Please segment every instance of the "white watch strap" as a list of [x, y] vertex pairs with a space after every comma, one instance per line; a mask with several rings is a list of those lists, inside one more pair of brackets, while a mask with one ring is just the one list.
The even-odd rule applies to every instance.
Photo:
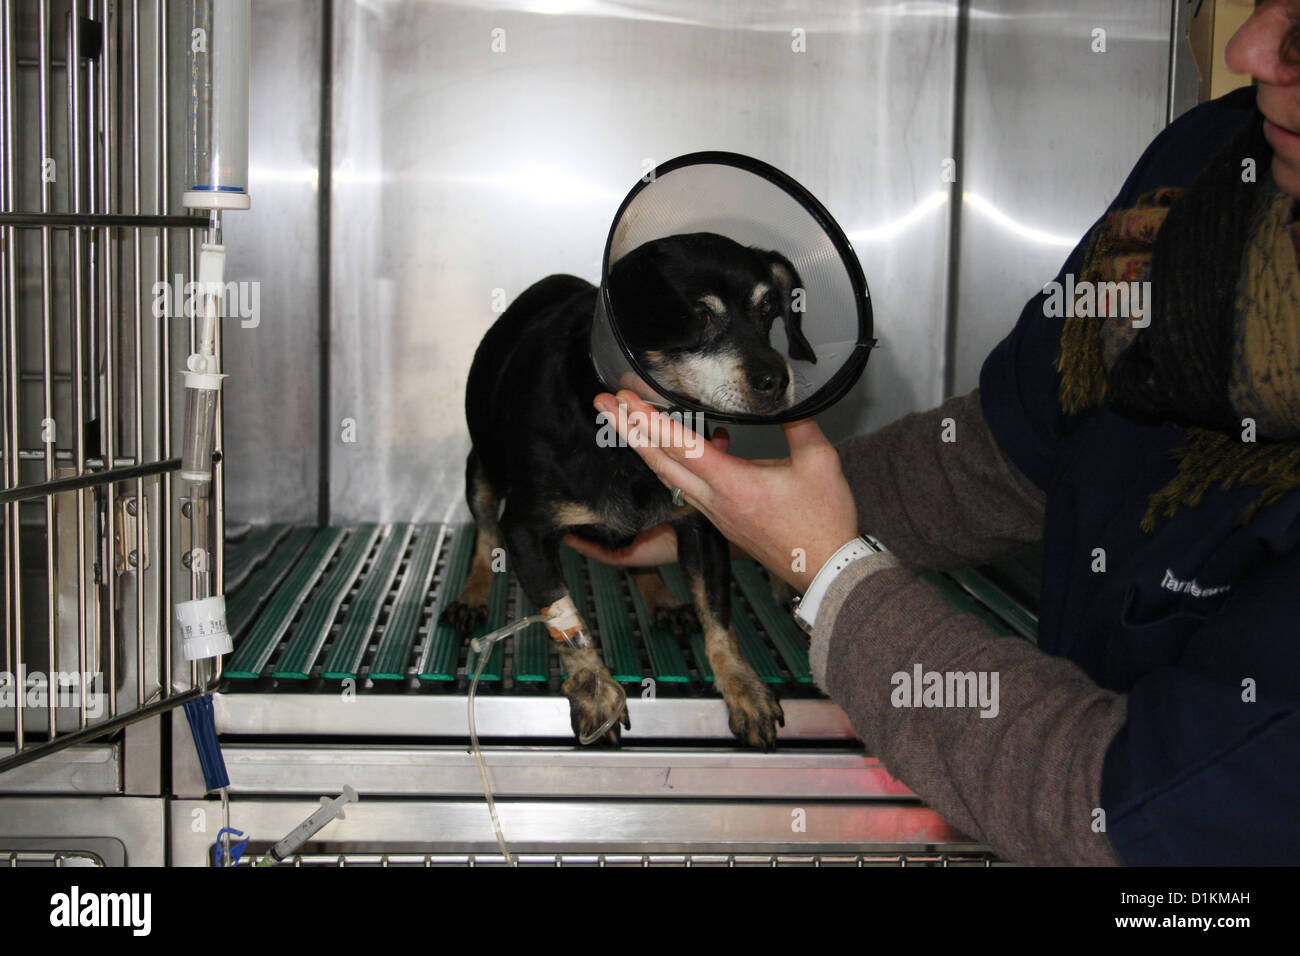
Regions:
[[885, 550], [873, 539], [858, 537], [843, 545], [829, 558], [816, 575], [795, 609], [794, 616], [797, 622], [806, 632], [811, 633], [816, 620], [817, 611], [833, 580], [854, 561]]

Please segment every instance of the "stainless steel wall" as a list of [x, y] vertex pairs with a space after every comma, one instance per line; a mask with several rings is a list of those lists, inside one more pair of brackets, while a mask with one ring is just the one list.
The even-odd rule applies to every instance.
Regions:
[[224, 369], [230, 376], [223, 392], [227, 520], [313, 523], [317, 518], [319, 377], [318, 240], [317, 196], [322, 4], [317, 0], [259, 0], [253, 4], [250, 92], [250, 210], [223, 214], [227, 281], [259, 282], [259, 316], [255, 328], [236, 318], [223, 321]]
[[[538, 278], [558, 271], [598, 280], [599, 258], [613, 213], [649, 158], [657, 162], [697, 149], [716, 148], [752, 154], [790, 172], [825, 203], [855, 241], [880, 314], [890, 318], [868, 380], [842, 415], [842, 428], [885, 421], [936, 396], [946, 261], [945, 221], [934, 201], [951, 124], [956, 4], [826, 0], [790, 5], [772, 2], [429, 2], [340, 3], [336, 8], [334, 282], [332, 420], [356, 419], [356, 443], [336, 442], [331, 453], [331, 512], [341, 519], [439, 516], [460, 494], [467, 441], [462, 411], [464, 379], [476, 344], [495, 317], [494, 294], [507, 303]], [[806, 31], [806, 52], [795, 52], [796, 30]]]
[[[755, 0], [608, 2], [604, 0], [335, 0], [333, 20], [328, 445], [319, 450], [315, 187], [319, 89], [319, 5], [309, 0], [255, 3], [251, 212], [226, 216], [231, 277], [262, 277], [262, 325], [254, 331], [227, 326], [227, 512], [232, 520], [311, 520], [317, 514], [317, 454], [328, 459], [328, 516], [336, 521], [434, 518], [460, 506], [464, 454], [463, 383], [475, 347], [501, 307], [549, 272], [571, 272], [595, 281], [606, 231], [618, 203], [649, 162], [707, 147], [753, 154], [791, 173], [823, 201], [850, 235], [871, 287], [880, 342], [856, 391], [822, 420], [833, 438], [876, 427], [943, 399], [950, 274], [948, 159], [954, 158], [958, 3], [915, 0]], [[972, 388], [984, 356], [1102, 208], [1165, 116], [1172, 0], [1034, 4], [1026, 0], [989, 0], [971, 5], [959, 190], [963, 201], [951, 390]], [[738, 448], [765, 452], [780, 447], [779, 436], [745, 434]], [[1090, 53], [1093, 27], [1107, 30], [1107, 53]]]
[[1097, 0], [1045, 3], [1040, 0], [976, 0], [971, 9], [963, 122], [962, 209], [957, 294], [953, 394], [975, 388], [983, 359], [1013, 326], [1027, 300], [1055, 277], [1069, 252], [1111, 201], [1144, 148], [1165, 125], [1169, 93], [1172, 8], [1169, 0]]

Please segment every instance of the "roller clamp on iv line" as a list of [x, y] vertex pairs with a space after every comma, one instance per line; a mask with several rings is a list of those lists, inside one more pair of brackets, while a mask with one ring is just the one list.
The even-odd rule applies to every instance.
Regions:
[[820, 605], [835, 578], [859, 559], [882, 554], [887, 565], [896, 565], [897, 561], [874, 537], [864, 534], [841, 546], [825, 563], [817, 573], [803, 596], [794, 598], [794, 617], [797, 624], [808, 634], [812, 633]]

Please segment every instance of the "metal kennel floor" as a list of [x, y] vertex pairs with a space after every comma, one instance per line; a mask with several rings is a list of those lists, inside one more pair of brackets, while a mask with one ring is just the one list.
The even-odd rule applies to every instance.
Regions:
[[[765, 572], [750, 561], [734, 561], [734, 618], [745, 655], [781, 700], [787, 718], [777, 751], [764, 754], [739, 746], [728, 730], [725, 703], [713, 689], [701, 635], [674, 636], [653, 626], [628, 575], [565, 551], [562, 564], [570, 589], [614, 675], [628, 690], [631, 725], [619, 749], [576, 747], [560, 687], [559, 658], [541, 625], [498, 643], [486, 669], [475, 712], [510, 849], [544, 865], [579, 864], [823, 865], [980, 863], [992, 857], [919, 801], [860, 746], [843, 711], [815, 688], [808, 671], [806, 636], [772, 599]], [[225, 569], [228, 625], [236, 640], [213, 704], [230, 783], [232, 823], [268, 846], [308, 815], [319, 796], [353, 785], [363, 798], [302, 852], [299, 864], [428, 865], [450, 862], [490, 864], [499, 859], [476, 768], [467, 745], [466, 679], [476, 662], [465, 638], [437, 620], [444, 600], [459, 593], [473, 551], [473, 529], [463, 525], [370, 524], [351, 527], [256, 526], [228, 536]], [[1033, 556], [1021, 556], [995, 568], [930, 577], [956, 603], [1002, 631], [1033, 638], [1037, 584]], [[211, 808], [183, 721], [173, 720], [173, 815]], [[511, 575], [498, 574], [484, 632], [532, 610]], [[211, 837], [174, 817], [171, 849], [174, 862], [210, 863]], [[678, 571], [663, 570], [669, 587], [684, 595]]]

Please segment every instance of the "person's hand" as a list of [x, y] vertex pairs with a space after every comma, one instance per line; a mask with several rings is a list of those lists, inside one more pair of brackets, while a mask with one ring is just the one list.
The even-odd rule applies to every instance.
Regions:
[[[615, 397], [603, 392], [593, 401], [597, 409], [609, 415], [622, 435], [668, 488], [681, 487], [687, 503], [701, 511], [725, 536], [802, 594], [816, 573], [837, 549], [858, 535], [856, 507], [841, 469], [837, 453], [812, 419], [782, 425], [791, 453], [787, 459], [744, 461], [700, 440], [687, 441], [685, 427], [666, 416], [661, 417], [658, 446], [650, 446], [643, 435], [633, 435], [637, 414], [648, 416], [661, 414], [630, 391], [623, 390]], [[625, 416], [617, 414], [620, 401], [629, 407]]]
[[645, 530], [630, 544], [620, 549], [611, 549], [572, 534], [565, 535], [563, 541], [580, 554], [610, 565], [629, 567], [648, 567], [674, 563], [677, 559], [677, 542], [675, 533], [669, 524], [661, 524]]

